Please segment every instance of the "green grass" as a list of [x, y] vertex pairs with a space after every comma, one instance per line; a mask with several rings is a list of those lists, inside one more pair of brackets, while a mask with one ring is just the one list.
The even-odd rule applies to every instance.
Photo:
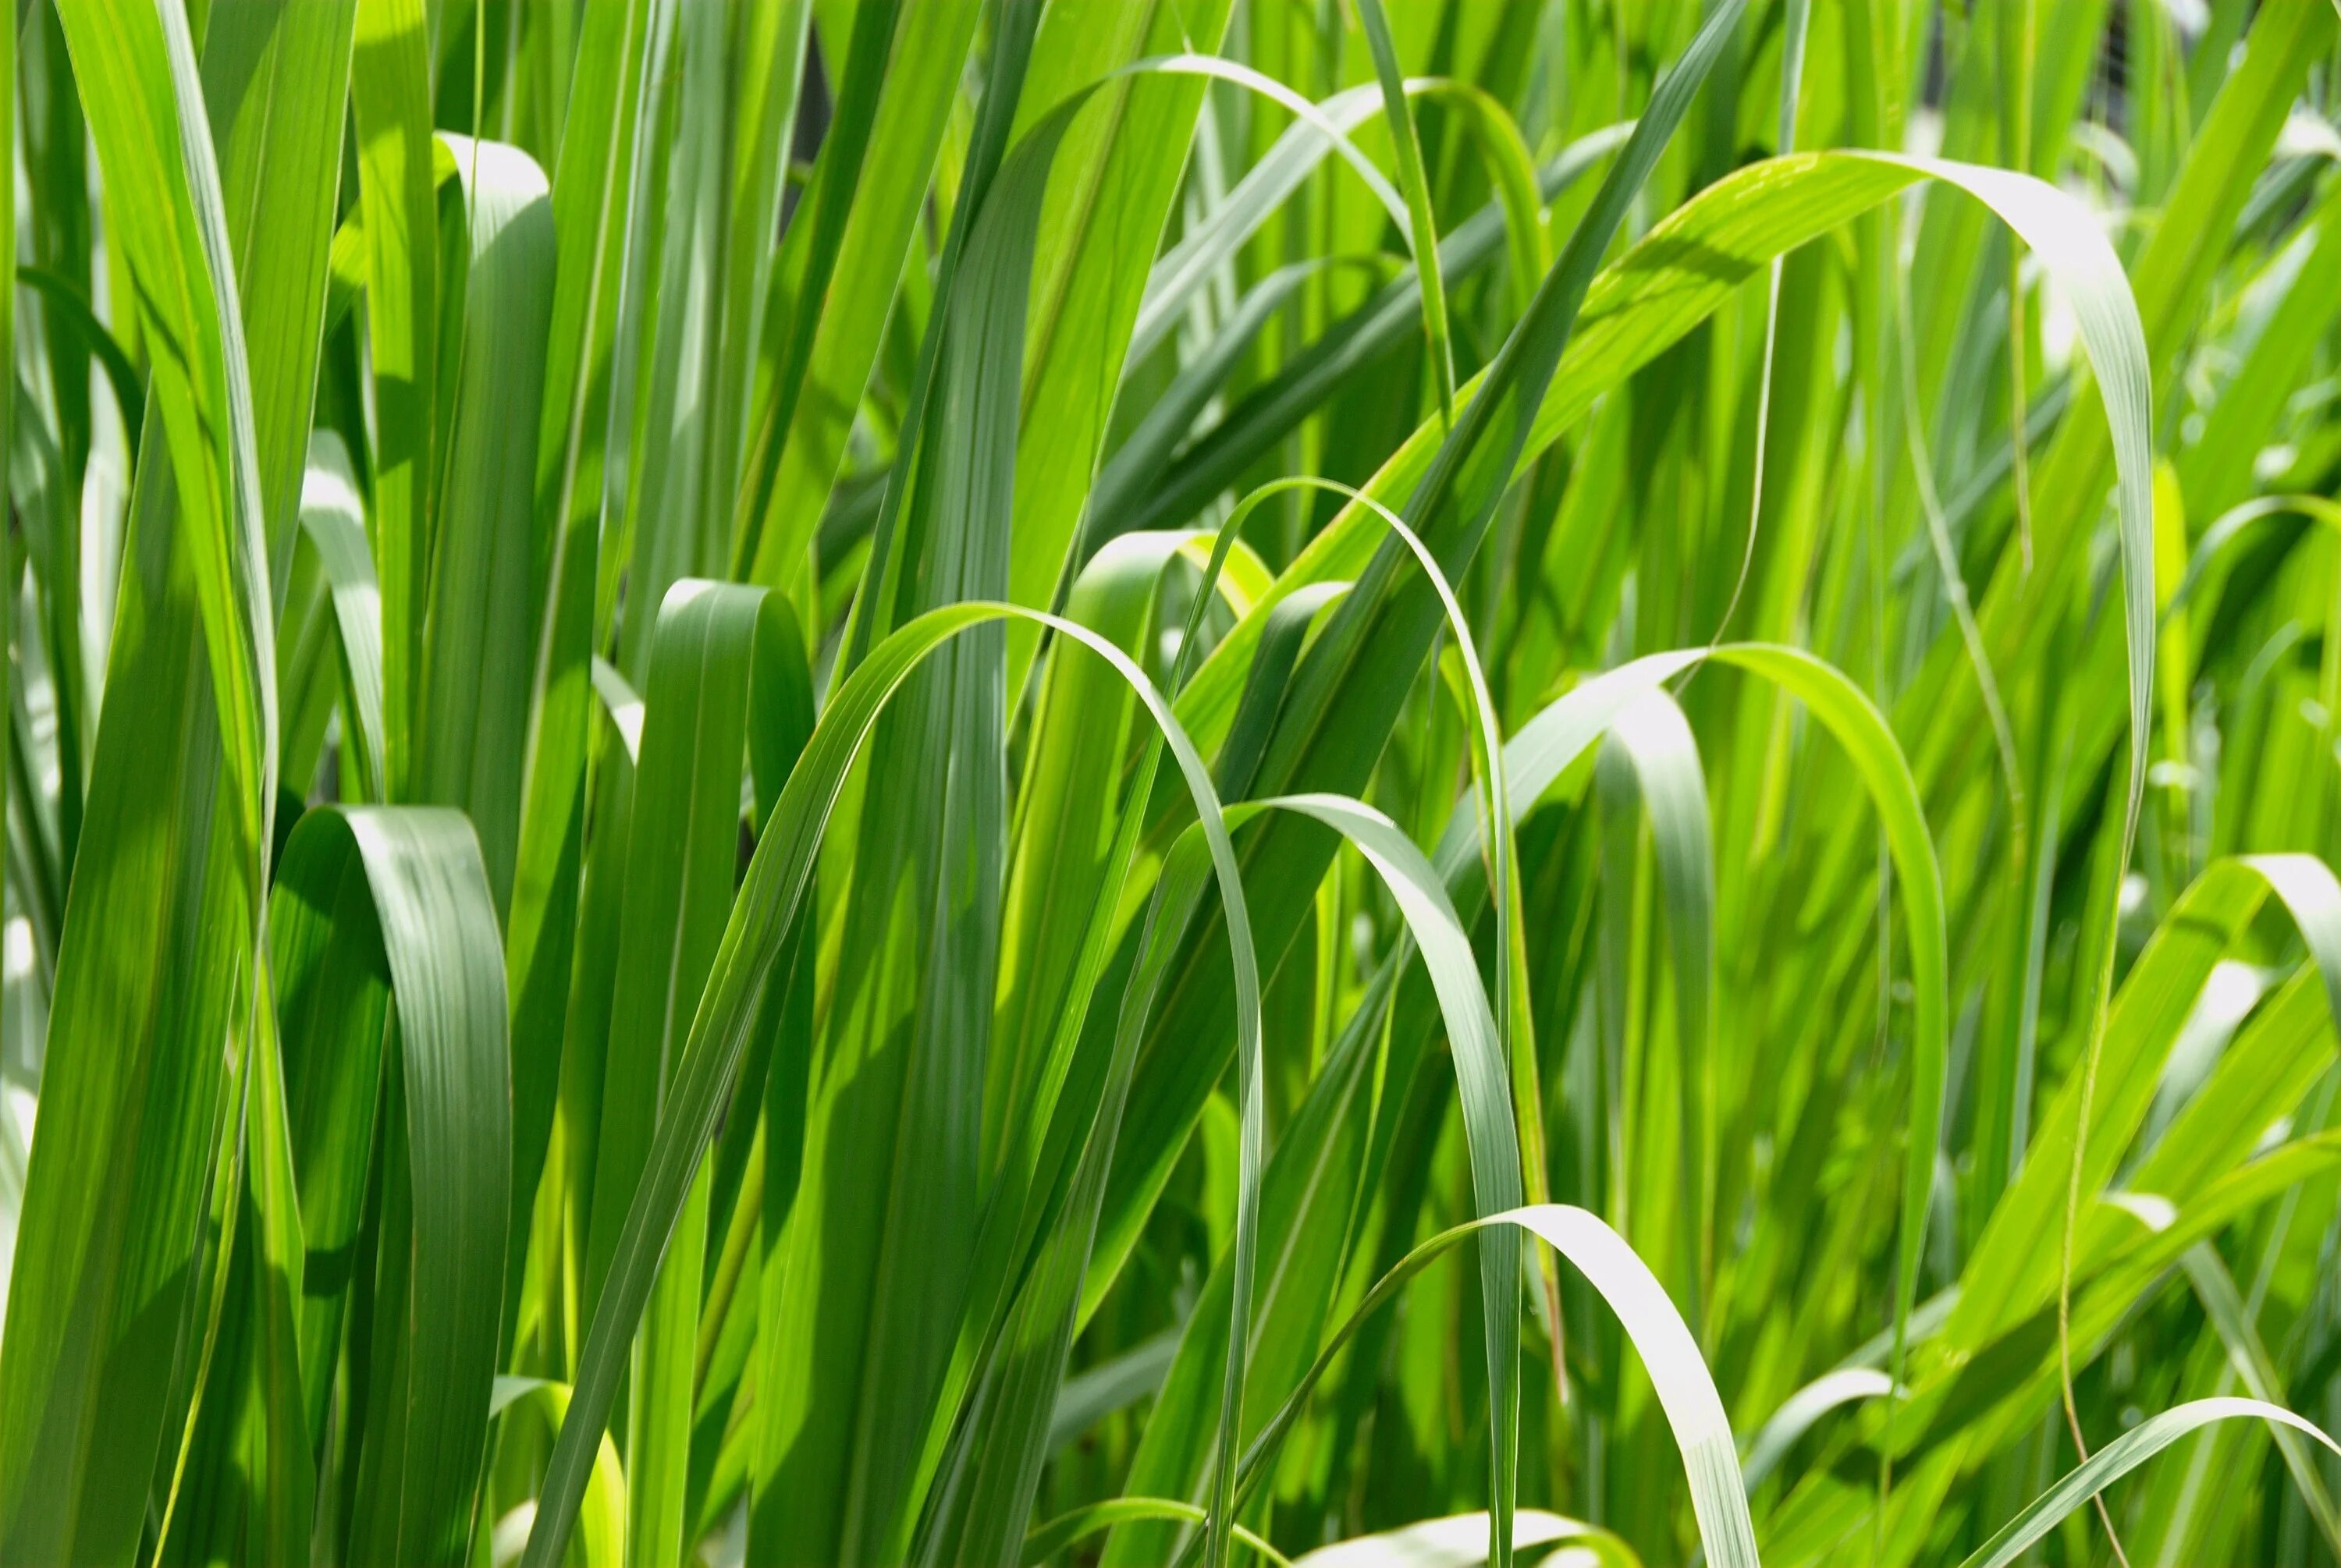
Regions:
[[2311, 1564], [2341, 1553], [2341, 6], [2315, 0], [32, 0], [2, 28], [16, 200], [0, 203], [5, 542], [5, 974], [0, 984], [0, 1564], [1467, 1563]]

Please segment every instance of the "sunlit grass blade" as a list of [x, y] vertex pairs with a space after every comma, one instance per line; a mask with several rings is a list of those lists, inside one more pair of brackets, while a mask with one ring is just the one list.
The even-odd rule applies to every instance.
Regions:
[[902, 6], [882, 4], [855, 8], [851, 41], [824, 35], [840, 86], [832, 124], [807, 201], [812, 210], [782, 249], [773, 279], [778, 309], [768, 314], [766, 331], [782, 344], [757, 412], [732, 529], [732, 571], [748, 580], [785, 587], [795, 581], [819, 510], [843, 458], [852, 412], [879, 350], [880, 336], [941, 142], [954, 82], [964, 62], [977, 17], [966, 9], [943, 12], [945, 25], [917, 28], [889, 77], [890, 50]]
[[535, 452], [531, 605], [536, 625], [513, 879], [506, 925], [513, 1061], [514, 1220], [507, 1292], [523, 1290], [529, 1269], [518, 1250], [530, 1239], [526, 1206], [535, 1203], [556, 1101], [582, 871], [603, 477], [608, 429], [608, 376], [625, 237], [625, 202], [639, 142], [639, 99], [650, 0], [593, 8], [581, 34], [552, 194], [556, 262]]
[[[1174, 1500], [1124, 1496], [1098, 1503], [1061, 1516], [1033, 1529], [1023, 1543], [1021, 1562], [1029, 1565], [1044, 1563], [1066, 1547], [1088, 1536], [1133, 1520], [1170, 1520], [1199, 1524], [1204, 1517], [1201, 1508]], [[1283, 1565], [1290, 1561], [1250, 1530], [1240, 1525], [1234, 1530], [1234, 1540], [1268, 1563]]]
[[1321, 1352], [1314, 1366], [1247, 1452], [1244, 1468], [1248, 1486], [1263, 1474], [1298, 1410], [1361, 1317], [1387, 1303], [1440, 1253], [1480, 1231], [1499, 1226], [1519, 1227], [1559, 1252], [1587, 1276], [1618, 1316], [1642, 1356], [1688, 1471], [1693, 1508], [1709, 1562], [1753, 1566], [1758, 1559], [1727, 1414], [1694, 1340], [1655, 1275], [1599, 1217], [1569, 1206], [1553, 1205], [1519, 1209], [1452, 1227], [1423, 1242], [1374, 1285]]
[[[58, 1067], [44, 1083], [54, 1136], [37, 1141], [28, 1169], [0, 1377], [0, 1559], [127, 1561], [158, 1465], [179, 1453], [214, 1293], [204, 1288], [226, 1265], [200, 1234], [220, 1170], [239, 1168], [222, 1143], [220, 1108], [237, 1084], [235, 1053], [250, 1044], [262, 990], [257, 946], [275, 799], [276, 724], [271, 555], [292, 545], [292, 503], [304, 446], [285, 403], [306, 399], [322, 277], [244, 309], [235, 286], [229, 203], [245, 243], [301, 244], [331, 220], [313, 170], [294, 156], [281, 183], [230, 161], [236, 183], [224, 194], [192, 41], [177, 13], [128, 5], [78, 8], [64, 19], [81, 91], [98, 106], [89, 127], [121, 214], [117, 248], [138, 284], [153, 372], [149, 397], [160, 431], [135, 495], [126, 635], [110, 664], [128, 695], [101, 719], [83, 842], [99, 847], [65, 920], [49, 1043]], [[338, 131], [337, 74], [305, 70], [278, 104], [291, 148]], [[327, 61], [342, 14], [319, 6], [282, 45], [295, 52], [322, 41]], [[244, 42], [271, 19], [256, 10], [217, 32], [223, 50]], [[206, 849], [148, 849], [156, 820]], [[149, 749], [157, 734], [175, 738], [158, 759]]]
[[[1599, 258], [1729, 33], [1738, 8], [1719, 7], [1659, 88], [1657, 104], [1640, 121], [1589, 213], [1485, 378], [1482, 397], [1467, 406], [1403, 512], [1450, 573], [1476, 549], [1575, 321]], [[1412, 683], [1440, 622], [1436, 594], [1427, 585], [1393, 587], [1405, 547], [1391, 540], [1360, 577], [1295, 677], [1252, 787], [1264, 794], [1300, 785], [1346, 790], [1360, 786], [1390, 731], [1398, 700]], [[1122, 1252], [1157, 1196], [1224, 1062], [1219, 1052], [1183, 1047], [1142, 1060], [1134, 1121], [1109, 1199], [1101, 1246], [1109, 1257]], [[1270, 821], [1246, 849], [1260, 892], [1261, 928], [1270, 950], [1280, 952], [1320, 875], [1328, 847]], [[1155, 1032], [1158, 1038], [1182, 1038], [1205, 1027], [1220, 1042], [1224, 995], [1214, 977], [1190, 985], [1176, 976]], [[1193, 722], [1214, 665], [1221, 666], [1222, 695], [1231, 700], [1237, 661], [1215, 655], [1181, 695], [1180, 708]], [[1207, 718], [1201, 733], [1221, 733]]]
[[[441, 808], [325, 809], [306, 814], [287, 845], [281, 898], [304, 902], [278, 970], [288, 995], [315, 997], [332, 1023], [334, 993], [386, 976], [397, 1060], [385, 1062], [391, 1154], [370, 1336], [352, 1355], [370, 1353], [369, 1395], [347, 1550], [352, 1559], [450, 1562], [461, 1558], [478, 1491], [503, 1293], [510, 1150], [506, 1000], [493, 908], [474, 836], [463, 817]], [[371, 1125], [374, 1083], [364, 1058], [345, 1065], [335, 1055], [376, 1041], [362, 1011], [357, 1028], [286, 1029], [288, 1097]], [[294, 1111], [295, 1158], [347, 1159], [350, 1126]], [[334, 1339], [310, 1329], [321, 1384]], [[294, 936], [302, 922], [327, 921], [324, 938]], [[306, 888], [332, 889], [334, 909], [304, 898]], [[314, 1099], [310, 1085], [342, 1085], [338, 1093]], [[345, 936], [331, 928], [354, 915], [359, 923]], [[354, 1196], [346, 1173], [339, 1188], [344, 1205]], [[372, 907], [353, 912], [354, 896]]]
[[[628, 1501], [625, 1478], [615, 1446], [605, 1434], [594, 1459], [593, 1472], [581, 1507], [575, 1550], [585, 1568], [619, 1568], [624, 1562]], [[518, 1405], [535, 1404], [547, 1424], [557, 1430], [567, 1411], [571, 1391], [566, 1385], [548, 1380], [501, 1375], [494, 1382], [490, 1411], [498, 1416]], [[500, 1552], [505, 1542], [501, 1529], [496, 1538]]]
[[386, 759], [391, 799], [410, 799], [421, 688], [437, 422], [438, 216], [429, 88], [427, 20], [421, 0], [360, 0], [350, 96], [364, 247], [365, 321], [376, 413], [373, 537], [383, 598]]
[[[2253, 1399], [2273, 1405], [2286, 1391], [2235, 1283], [2214, 1246], [2200, 1243], [2185, 1254], [2184, 1265], [2197, 1295], [2228, 1351], [2229, 1358]], [[2268, 1429], [2303, 1499], [2327, 1543], [2341, 1547], [2341, 1522], [2312, 1454], [2290, 1423], [2271, 1420]]]
[[[448, 278], [444, 310], [459, 309], [452, 292], [460, 279], [460, 356], [437, 415], [441, 434], [433, 439], [440, 467], [432, 509], [429, 583], [417, 599], [423, 643], [416, 670], [405, 799], [463, 808], [473, 822], [500, 913], [509, 908], [520, 832], [523, 747], [538, 644], [534, 624], [543, 597], [530, 504], [535, 468], [525, 441], [513, 436], [538, 428], [554, 265], [554, 220], [543, 172], [516, 147], [446, 135], [462, 197], [462, 263]], [[385, 582], [385, 629], [393, 628]]]
[[[1484, 1560], [1489, 1520], [1485, 1514], [1467, 1513], [1413, 1524], [1321, 1547], [1295, 1561], [1310, 1568], [1472, 1568]], [[1541, 1510], [1521, 1510], [1510, 1542], [1513, 1550], [1566, 1544], [1599, 1568], [1638, 1568], [1639, 1560], [1621, 1539], [1602, 1529]]]
[[[2341, 139], [2327, 104], [2330, 5], [1511, 0], [1001, 0], [34, 2], [9, 28], [15, 291], [0, 305], [0, 630], [10, 680], [0, 719], [0, 1563], [1055, 1563], [1281, 1562], [1860, 1563], [2290, 1561], [2341, 1540], [2328, 1464], [2341, 1197]], [[2152, 1487], [2105, 1483], [2175, 1444]]]
[[301, 525], [318, 554], [330, 586], [346, 693], [345, 714], [355, 729], [353, 762], [362, 797], [376, 800], [383, 799], [386, 776], [384, 700], [381, 597], [363, 522], [363, 508], [346, 451], [337, 438], [321, 434], [304, 482], [301, 499]]
[[1889, 1395], [1896, 1386], [1886, 1374], [1869, 1367], [1847, 1367], [1827, 1374], [1802, 1388], [1781, 1405], [1750, 1440], [1742, 1466], [1743, 1479], [1751, 1494], [1770, 1476], [1795, 1444], [1829, 1412], [1858, 1401]]
[[543, 1501], [524, 1560], [533, 1568], [546, 1568], [561, 1555], [586, 1478], [586, 1454], [607, 1423], [623, 1345], [630, 1340], [753, 1021], [755, 999], [771, 975], [804, 892], [821, 833], [851, 765], [887, 700], [924, 659], [955, 634], [985, 622], [1017, 616], [1033, 617], [1115, 664], [1148, 700], [1213, 836], [1214, 870], [1229, 910], [1240, 995], [1249, 998], [1247, 1030], [1257, 1050], [1257, 977], [1243, 925], [1241, 890], [1208, 774], [1160, 696], [1118, 649], [1072, 622], [1012, 606], [970, 603], [932, 610], [891, 635], [832, 697], [761, 838], [682, 1055], [583, 1352], [573, 1404], [547, 1471]]
[[2277, 1406], [2247, 1398], [2198, 1400], [2150, 1417], [2107, 1445], [2022, 1512], [1990, 1542], [1965, 1561], [1961, 1568], [2005, 1568], [2088, 1498], [2188, 1433], [2216, 1421], [2251, 1418], [2304, 1432], [2337, 1454], [2341, 1446], [2312, 1424]]
[[[797, 637], [792, 620], [765, 590], [686, 579], [669, 592], [654, 641], [632, 812], [601, 1125], [595, 1140], [594, 1204], [584, 1258], [586, 1311], [597, 1301], [676, 1062], [676, 1044], [696, 1006], [732, 902], [752, 701], [773, 694], [752, 691], [759, 640]], [[680, 1241], [672, 1248], [635, 1350], [628, 1398], [628, 1537], [633, 1553], [654, 1560], [681, 1553], [709, 1195], [704, 1176], [694, 1185]]]
[[[1617, 850], [1629, 864], [1647, 813], [1669, 933], [1675, 995], [1675, 1047], [1670, 1063], [1645, 1062], [1644, 1089], [1671, 1072], [1677, 1088], [1671, 1135], [1677, 1157], [1669, 1162], [1648, 1146], [1639, 1151], [1635, 1172], [1619, 1171], [1615, 1178], [1642, 1187], [1656, 1202], [1634, 1201], [1639, 1225], [1653, 1215], [1672, 1218], [1671, 1233], [1654, 1226], [1643, 1232], [1673, 1271], [1695, 1338], [1704, 1334], [1707, 1300], [1712, 1290], [1716, 1094], [1720, 1079], [1710, 1014], [1714, 978], [1715, 878], [1708, 803], [1698, 746], [1680, 709], [1661, 691], [1651, 690], [1629, 701], [1609, 725], [1599, 772], [1606, 809], [1619, 806], [1609, 831], [1624, 837]], [[1609, 894], [1621, 912], [1632, 892], [1629, 874]], [[1620, 994], [1615, 1003], [1621, 1017], [1626, 998]]]

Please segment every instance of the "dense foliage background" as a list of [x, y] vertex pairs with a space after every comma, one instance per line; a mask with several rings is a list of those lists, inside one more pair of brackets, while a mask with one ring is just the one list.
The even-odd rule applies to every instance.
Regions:
[[24, 0], [6, 11], [0, 440], [6, 481], [5, 972], [0, 993], [0, 1564], [324, 1563], [2331, 1563], [2341, 1550], [2341, 173], [2331, 0]]

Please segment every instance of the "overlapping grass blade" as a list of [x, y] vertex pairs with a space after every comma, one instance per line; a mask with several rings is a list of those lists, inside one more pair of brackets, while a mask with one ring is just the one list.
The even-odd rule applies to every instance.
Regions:
[[[1561, 353], [1596, 263], [1737, 19], [1737, 6], [1719, 7], [1664, 82], [1563, 256], [1440, 450], [1441, 456], [1402, 511], [1450, 575], [1475, 550], [1503, 486], [1529, 433], [1528, 421]], [[1435, 591], [1389, 587], [1404, 547], [1392, 541], [1360, 576], [1294, 678], [1251, 789], [1265, 794], [1300, 785], [1354, 790], [1389, 732], [1399, 693], [1412, 682], [1440, 620]], [[1141, 1060], [1134, 1116], [1109, 1197], [1100, 1251], [1111, 1265], [1124, 1255], [1223, 1063], [1218, 1050], [1197, 1051], [1189, 1044], [1176, 1053], [1150, 1051]], [[1280, 954], [1324, 864], [1324, 842], [1294, 838], [1273, 819], [1246, 847], [1261, 893], [1261, 928], [1268, 949]], [[1190, 991], [1183, 975], [1174, 977], [1154, 1037], [1222, 1040], [1223, 994], [1208, 979]], [[1231, 701], [1235, 639], [1229, 639], [1181, 694], [1182, 723], [1205, 719], [1199, 733], [1216, 739], [1206, 683], [1219, 666], [1222, 695]], [[1471, 485], [1457, 497], [1468, 458]], [[1506, 411], [1516, 415], [1508, 432], [1500, 427]], [[1279, 587], [1300, 587], [1288, 571]]]
[[[305, 442], [289, 403], [305, 407], [323, 287], [315, 273], [244, 311], [235, 287], [230, 217], [247, 248], [301, 243], [330, 224], [330, 190], [302, 150], [339, 134], [332, 39], [347, 19], [333, 6], [305, 10], [277, 45], [288, 56], [276, 115], [289, 152], [283, 171], [229, 161], [237, 182], [224, 195], [193, 45], [179, 15], [126, 5], [76, 8], [64, 19], [99, 156], [124, 217], [115, 239], [139, 289], [158, 428], [136, 491], [125, 613], [111, 669], [123, 699], [101, 719], [83, 843], [98, 845], [61, 938], [45, 1097], [52, 1129], [28, 1169], [0, 1378], [0, 1554], [10, 1561], [127, 1561], [157, 1466], [175, 1457], [195, 1386], [218, 1259], [201, 1233], [219, 1170], [237, 1168], [221, 1136], [262, 990], [257, 950], [275, 791], [276, 726], [271, 555], [289, 560], [293, 503]], [[275, 14], [256, 8], [212, 35], [223, 55], [267, 32]], [[134, 851], [156, 820], [205, 848], [184, 854]], [[273, 99], [280, 81], [262, 76], [246, 90]], [[323, 45], [322, 70], [304, 51]]]
[[360, 0], [349, 98], [354, 132], [366, 301], [365, 321], [375, 409], [373, 534], [383, 600], [386, 757], [391, 799], [411, 799], [421, 687], [438, 412], [438, 217], [425, 9], [419, 0]]
[[621, 1355], [650, 1293], [656, 1268], [682, 1210], [687, 1187], [732, 1080], [762, 987], [768, 980], [802, 899], [821, 834], [849, 768], [884, 705], [921, 660], [954, 635], [990, 620], [1027, 615], [1103, 657], [1140, 690], [1170, 744], [1211, 835], [1214, 868], [1229, 913], [1240, 995], [1249, 998], [1247, 1032], [1257, 1029], [1257, 979], [1244, 931], [1243, 899], [1208, 773], [1143, 673], [1113, 646], [1074, 623], [1019, 607], [968, 603], [932, 610], [887, 637], [832, 698], [757, 846], [670, 1087], [667, 1109], [662, 1116], [582, 1357], [574, 1402], [553, 1453], [525, 1562], [548, 1565], [560, 1556], [585, 1484], [588, 1444], [598, 1443], [614, 1395]]
[[1418, 134], [1386, 13], [1380, 0], [1355, 0], [1358, 15], [1367, 36], [1396, 152], [1400, 183], [1407, 203], [1406, 237], [1420, 278], [1424, 329], [1442, 425], [1453, 420], [1456, 374], [1447, 314], [1446, 289], [1439, 271], [1438, 241]]
[[2185, 1434], [2216, 1421], [2252, 1417], [2304, 1433], [2339, 1453], [2341, 1449], [2317, 1427], [2281, 1407], [2250, 1399], [2231, 1398], [2197, 1401], [2152, 1416], [2107, 1445], [2032, 1503], [1987, 1544], [1967, 1559], [1961, 1568], [2005, 1568], [2088, 1498]]
[[535, 1202], [553, 1116], [579, 909], [604, 462], [610, 395], [608, 384], [625, 239], [623, 193], [630, 188], [640, 131], [638, 114], [650, 0], [629, 0], [628, 5], [593, 7], [581, 34], [553, 192], [555, 266], [535, 451], [531, 610], [534, 640], [513, 885], [505, 925], [513, 1017], [515, 1255], [507, 1267], [507, 1291], [523, 1290], [529, 1271], [517, 1251], [531, 1233], [524, 1206]]
[[[1195, 1505], [1167, 1499], [1122, 1496], [1087, 1506], [1035, 1527], [1024, 1543], [1021, 1562], [1028, 1564], [1042, 1563], [1067, 1546], [1091, 1534], [1133, 1520], [1171, 1520], [1198, 1524], [1203, 1518], [1203, 1511]], [[1234, 1530], [1235, 1540], [1271, 1563], [1283, 1564], [1290, 1562], [1269, 1543], [1240, 1524]]]
[[1342, 1344], [1355, 1332], [1360, 1318], [1388, 1302], [1422, 1268], [1457, 1243], [1492, 1226], [1517, 1226], [1561, 1254], [1591, 1282], [1620, 1320], [1643, 1358], [1687, 1469], [1702, 1543], [1710, 1562], [1754, 1566], [1758, 1560], [1728, 1417], [1695, 1342], [1657, 1279], [1621, 1238], [1596, 1216], [1570, 1206], [1550, 1205], [1519, 1209], [1454, 1226], [1420, 1244], [1377, 1283], [1329, 1342], [1308, 1374], [1245, 1454], [1247, 1484], [1261, 1476], [1299, 1409]]
[[304, 479], [300, 514], [303, 530], [314, 549], [330, 586], [345, 688], [345, 712], [355, 729], [354, 762], [358, 787], [365, 799], [383, 799], [386, 777], [381, 598], [363, 521], [363, 507], [346, 451], [337, 437], [321, 434]]
[[[605, 1434], [582, 1505], [577, 1538], [579, 1553], [587, 1568], [616, 1568], [623, 1563], [627, 1512], [625, 1479], [615, 1447]], [[548, 1424], [557, 1429], [567, 1411], [570, 1391], [566, 1385], [543, 1379], [501, 1376], [495, 1380], [491, 1409], [496, 1415], [524, 1403], [537, 1404]]]
[[[1484, 1514], [1468, 1513], [1410, 1525], [1319, 1548], [1297, 1561], [1312, 1568], [1394, 1568], [1399, 1563], [1427, 1568], [1472, 1568], [1483, 1561], [1488, 1520]], [[1639, 1561], [1621, 1540], [1602, 1529], [1541, 1510], [1524, 1510], [1518, 1515], [1511, 1543], [1513, 1550], [1563, 1544], [1578, 1549], [1589, 1562], [1609, 1568], [1632, 1568]]]
[[[775, 699], [752, 688], [761, 640], [802, 646], [784, 603], [762, 590], [687, 579], [669, 591], [653, 646], [632, 811], [600, 1127], [595, 1139], [594, 1203], [584, 1256], [586, 1311], [597, 1303], [680, 1051], [730, 909], [738, 851], [742, 769], [747, 757], [752, 702]], [[655, 1559], [681, 1553], [702, 1284], [709, 1219], [707, 1178], [699, 1178], [642, 1327], [628, 1389], [628, 1537], [633, 1553]]]
[[[4, 387], [6, 894], [0, 926], [0, 1563], [653, 1561], [1394, 1560], [1776, 1561], [2288, 1561], [2340, 1533], [2311, 1434], [2332, 1403], [2341, 996], [2341, 565], [2336, 137], [2319, 96], [2328, 6], [1997, 5], [1273, 0], [971, 5], [89, 0], [17, 17], [15, 381]], [[2163, 1485], [2104, 1484], [2177, 1442]]]
[[[344, 996], [387, 996], [398, 1060], [384, 1063], [388, 1151], [369, 1345], [362, 1336], [349, 1352], [367, 1390], [346, 1551], [349, 1560], [451, 1563], [464, 1560], [484, 1453], [503, 1295], [511, 1153], [507, 1007], [495, 911], [475, 837], [464, 818], [445, 809], [361, 807], [307, 812], [288, 840], [280, 881], [277, 977], [293, 1008], [284, 1035], [295, 1180], [326, 1213], [302, 1216], [313, 1255], [307, 1269], [330, 1292], [337, 1282], [318, 1240], [337, 1237], [353, 1220], [371, 1138], [351, 1136], [374, 1122], [374, 1051], [384, 1048], [380, 1001], [344, 1011]], [[336, 1336], [310, 1285], [303, 1371], [314, 1413], [325, 1398]], [[354, 898], [370, 905], [370, 923], [350, 908]]]

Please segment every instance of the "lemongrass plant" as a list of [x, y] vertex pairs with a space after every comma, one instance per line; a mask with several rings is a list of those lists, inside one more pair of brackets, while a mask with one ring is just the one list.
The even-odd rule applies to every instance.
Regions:
[[1399, 1563], [2317, 1563], [2341, 1553], [2341, 159], [2333, 0], [28, 0], [9, 8], [0, 442], [7, 485], [0, 1564]]

